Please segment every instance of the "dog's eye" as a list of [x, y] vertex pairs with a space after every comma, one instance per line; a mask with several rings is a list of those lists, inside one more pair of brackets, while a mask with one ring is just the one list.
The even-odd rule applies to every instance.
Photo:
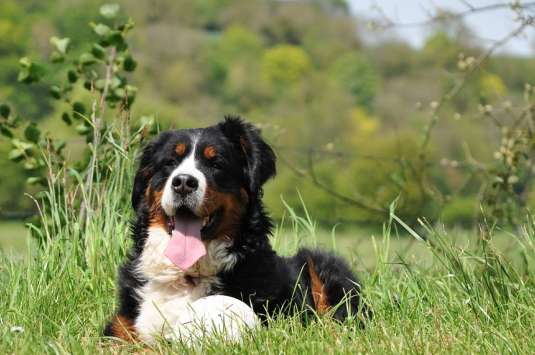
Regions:
[[211, 165], [214, 169], [218, 169], [219, 170], [223, 168], [223, 164], [221, 162], [217, 161], [213, 161], [212, 160]]
[[164, 162], [165, 166], [167, 166], [171, 167], [175, 165], [176, 163], [177, 162], [173, 159], [169, 159]]

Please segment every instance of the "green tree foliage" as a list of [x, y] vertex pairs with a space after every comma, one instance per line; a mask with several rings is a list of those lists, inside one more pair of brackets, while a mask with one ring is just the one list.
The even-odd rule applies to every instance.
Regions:
[[[161, 0], [153, 3], [130, 0], [122, 0], [119, 13], [113, 5], [101, 9], [102, 2], [57, 0], [48, 2], [4, 0], [0, 5], [0, 104], [8, 103], [12, 112], [0, 116], [2, 163], [3, 172], [0, 195], [6, 196], [15, 190], [17, 198], [3, 199], [0, 208], [22, 209], [32, 205], [20, 198], [28, 177], [36, 177], [43, 167], [38, 152], [52, 137], [57, 150], [63, 149], [69, 163], [76, 160], [75, 171], [82, 174], [89, 162], [84, 148], [95, 132], [90, 119], [93, 95], [103, 93], [105, 66], [111, 46], [119, 49], [105, 102], [113, 110], [136, 97], [135, 107], [130, 107], [129, 120], [149, 130], [155, 122], [162, 128], [202, 126], [213, 123], [226, 113], [237, 113], [258, 124], [279, 155], [279, 176], [267, 185], [265, 196], [276, 218], [283, 215], [281, 196], [294, 207], [301, 206], [298, 190], [317, 219], [329, 223], [358, 220], [380, 222], [384, 214], [343, 201], [315, 184], [308, 175], [311, 162], [319, 182], [348, 198], [385, 208], [399, 195], [399, 215], [412, 222], [421, 216], [436, 218], [442, 216], [449, 222], [474, 220], [474, 210], [447, 206], [471, 200], [475, 206], [489, 176], [516, 175], [520, 182], [495, 184], [499, 190], [485, 189], [497, 201], [512, 200], [526, 205], [532, 189], [526, 168], [518, 176], [501, 166], [492, 155], [501, 149], [502, 132], [488, 123], [499, 121], [506, 125], [516, 117], [514, 108], [498, 112], [496, 108], [524, 106], [525, 86], [535, 80], [534, 59], [494, 56], [465, 83], [461, 93], [443, 104], [429, 147], [429, 160], [421, 166], [418, 149], [437, 100], [457, 83], [480, 52], [462, 21], [435, 26], [421, 51], [394, 39], [368, 45], [359, 38], [364, 22], [349, 15], [346, 1], [286, 1], [252, 0], [219, 1]], [[127, 25], [127, 12], [137, 26], [126, 43], [120, 24]], [[469, 159], [480, 162], [479, 167], [497, 167], [489, 175], [463, 163]], [[420, 171], [429, 170], [422, 184]], [[111, 118], [106, 118], [103, 133]], [[6, 159], [8, 154], [18, 165]], [[529, 148], [520, 149], [528, 155]]]
[[311, 70], [311, 65], [310, 60], [306, 52], [297, 46], [289, 45], [278, 45], [266, 51], [262, 58], [262, 76], [270, 83], [279, 88], [284, 88], [285, 86], [294, 84], [303, 79], [307, 73]]
[[359, 53], [348, 53], [342, 56], [335, 61], [330, 68], [331, 74], [340, 85], [354, 96], [355, 104], [370, 109], [379, 86], [379, 78], [375, 69], [364, 56]]
[[428, 37], [423, 48], [423, 59], [426, 63], [426, 64], [435, 66], [439, 68], [444, 68], [451, 69], [456, 68], [458, 57], [462, 50], [456, 41], [450, 37], [447, 33], [440, 31]]

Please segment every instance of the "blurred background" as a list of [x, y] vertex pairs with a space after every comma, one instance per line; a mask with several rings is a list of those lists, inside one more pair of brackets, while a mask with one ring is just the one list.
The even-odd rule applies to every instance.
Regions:
[[[136, 101], [130, 113], [132, 120], [152, 120], [162, 129], [204, 126], [215, 123], [226, 114], [238, 114], [259, 126], [278, 154], [278, 176], [266, 186], [265, 199], [273, 216], [279, 221], [285, 214], [285, 203], [302, 212], [305, 205], [312, 218], [325, 228], [380, 227], [388, 217], [389, 205], [397, 198], [397, 214], [410, 225], [421, 218], [470, 229], [486, 216], [514, 226], [523, 209], [535, 206], [531, 160], [533, 152], [531, 86], [535, 81], [532, 17], [535, 3], [527, 1], [473, 1], [447, 0], [436, 2], [423, 0], [385, 1], [304, 0], [288, 1], [260, 0], [166, 0], [144, 1], [120, 0], [121, 11], [131, 17], [135, 25], [129, 36], [129, 50], [136, 57], [137, 67], [129, 79], [138, 89]], [[77, 160], [86, 141], [60, 120], [63, 104], [54, 100], [45, 84], [23, 85], [17, 80], [20, 57], [47, 58], [53, 50], [49, 37], [70, 37], [72, 53], [82, 53], [84, 44], [94, 40], [95, 34], [88, 24], [97, 18], [102, 1], [82, 0], [1, 0], [0, 5], [0, 103], [7, 102], [22, 116], [67, 141], [66, 158]], [[36, 214], [35, 204], [25, 193], [35, 194], [41, 187], [27, 184], [31, 171], [9, 157], [13, 142], [0, 139], [0, 244], [20, 243], [24, 220]], [[84, 98], [83, 89], [74, 89], [73, 97]]]

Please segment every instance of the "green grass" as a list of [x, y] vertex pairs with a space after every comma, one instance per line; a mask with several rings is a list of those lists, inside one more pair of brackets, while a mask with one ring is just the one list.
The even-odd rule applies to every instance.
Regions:
[[[149, 350], [164, 353], [234, 354], [251, 353], [268, 354], [353, 353], [535, 353], [535, 341], [532, 335], [535, 331], [535, 225], [532, 220], [526, 220], [526, 226], [513, 234], [498, 230], [484, 232], [446, 231], [423, 224], [420, 232], [398, 236], [393, 224], [386, 222], [384, 232], [373, 235], [351, 230], [338, 233], [318, 229], [308, 216], [296, 216], [290, 208], [286, 220], [275, 232], [273, 243], [281, 254], [291, 254], [300, 245], [314, 245], [334, 250], [348, 259], [365, 283], [365, 296], [375, 314], [365, 330], [358, 329], [354, 320], [340, 325], [321, 316], [305, 327], [297, 318], [275, 319], [239, 344], [226, 344], [216, 339], [208, 339], [196, 348], [190, 349], [179, 343], [161, 343], [150, 346]], [[41, 244], [29, 247], [36, 251], [26, 258], [0, 253], [0, 353], [126, 353], [148, 350], [146, 345], [130, 345], [100, 337], [102, 327], [114, 309], [116, 268], [126, 253], [128, 242], [128, 194], [132, 162], [122, 158], [114, 169], [123, 173], [104, 184], [95, 184], [93, 210], [89, 212], [88, 223], [82, 228], [76, 209], [72, 208], [71, 200], [63, 197], [55, 184], [51, 184], [47, 195], [51, 208], [44, 208], [43, 227], [36, 231]], [[22, 327], [23, 332], [15, 332], [13, 327]], [[419, 241], [420, 236], [428, 238], [428, 242]]]
[[27, 230], [26, 230], [22, 221], [0, 221], [0, 251], [3, 251], [7, 253], [22, 253], [25, 251], [28, 234]]

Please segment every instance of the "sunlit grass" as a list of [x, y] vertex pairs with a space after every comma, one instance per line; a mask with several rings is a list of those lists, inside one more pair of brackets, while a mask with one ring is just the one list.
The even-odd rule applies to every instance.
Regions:
[[291, 254], [301, 245], [310, 245], [333, 250], [347, 258], [364, 281], [366, 299], [373, 309], [374, 317], [365, 330], [360, 330], [354, 320], [340, 325], [327, 318], [316, 319], [305, 327], [298, 318], [279, 318], [272, 321], [239, 344], [225, 344], [216, 339], [208, 339], [190, 350], [180, 343], [160, 343], [150, 346], [125, 344], [100, 337], [102, 328], [114, 309], [116, 268], [124, 257], [128, 244], [128, 223], [130, 216], [128, 200], [133, 162], [124, 158], [116, 169], [124, 172], [104, 185], [96, 184], [101, 200], [83, 228], [78, 222], [77, 216], [52, 185], [47, 198], [54, 202], [43, 217], [46, 227], [40, 233], [41, 247], [33, 246], [32, 257], [20, 259], [0, 254], [0, 353], [125, 353], [150, 350], [163, 353], [236, 354], [249, 353], [269, 354], [348, 353], [366, 352], [377, 353], [534, 353], [535, 345], [532, 335], [535, 330], [535, 233], [533, 220], [526, 219], [525, 227], [512, 234], [497, 230], [490, 230], [483, 233], [451, 230], [444, 231], [440, 226], [429, 226], [423, 223], [415, 233], [429, 242], [419, 241], [393, 222], [385, 221], [384, 232], [372, 233], [352, 228], [334, 231], [318, 228], [311, 215], [297, 216], [289, 206], [284, 220], [275, 231], [272, 241], [278, 251], [285, 255]]

